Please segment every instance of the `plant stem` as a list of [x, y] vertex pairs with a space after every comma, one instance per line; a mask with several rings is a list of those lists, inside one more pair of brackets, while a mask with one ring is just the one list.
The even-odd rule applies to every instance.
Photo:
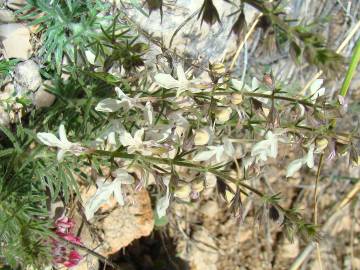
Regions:
[[340, 95], [345, 97], [350, 86], [351, 81], [354, 75], [360, 59], [360, 38], [359, 38], [356, 43], [352, 57], [351, 62], [347, 71], [342, 87], [340, 91]]
[[[315, 186], [314, 195], [314, 225], [316, 226], [318, 223], [318, 210], [317, 206], [318, 202], [318, 184], [320, 176], [321, 169], [323, 164], [323, 158], [324, 154], [322, 153], [320, 156], [318, 168], [316, 176]], [[321, 254], [320, 250], [319, 243], [316, 243], [317, 253], [320, 269], [321, 270], [323, 269], [322, 265]]]

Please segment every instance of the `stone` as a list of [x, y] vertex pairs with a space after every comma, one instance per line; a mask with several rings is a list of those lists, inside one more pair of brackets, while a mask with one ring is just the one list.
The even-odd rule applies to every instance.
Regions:
[[16, 21], [16, 19], [14, 13], [12, 11], [4, 9], [0, 9], [0, 23], [11, 23]]
[[134, 203], [123, 207], [118, 207], [107, 215], [102, 221], [102, 229], [104, 233], [104, 237], [103, 238], [107, 246], [102, 255], [109, 255], [117, 252], [121, 249], [129, 245], [132, 241], [141, 237], [150, 235], [154, 227], [154, 221], [153, 212], [151, 206], [150, 196], [146, 190], [142, 189], [141, 191], [132, 193], [130, 196]]
[[[101, 233], [102, 242], [101, 243], [93, 238], [86, 228], [80, 234], [81, 239], [86, 246], [93, 248], [98, 247], [97, 252], [104, 256], [108, 256], [117, 252], [121, 249], [127, 246], [134, 240], [144, 236], [148, 236], [152, 231], [154, 227], [154, 220], [150, 197], [146, 189], [143, 189], [137, 192], [130, 192], [126, 195], [127, 201], [132, 202], [120, 207], [112, 197], [108, 202], [103, 204], [98, 211], [98, 214], [104, 214], [105, 217], [97, 221], [95, 217], [91, 226], [91, 227], [98, 228]], [[81, 189], [81, 197], [84, 206], [87, 202], [96, 191], [96, 186], [92, 186], [88, 189]]]
[[8, 0], [6, 6], [7, 4], [7, 7], [13, 10], [18, 10], [24, 7], [27, 3], [27, 1], [25, 0]]
[[40, 69], [38, 65], [32, 60], [27, 60], [29, 61], [22, 62], [16, 65], [14, 72], [15, 89], [16, 89], [17, 94], [22, 94], [26, 93], [30, 91], [33, 92], [37, 90], [40, 86], [42, 82], [41, 76], [39, 70]]
[[211, 219], [216, 217], [219, 211], [219, 207], [216, 201], [207, 201], [206, 203], [201, 206], [200, 211], [202, 214]]
[[33, 103], [36, 107], [37, 108], [43, 108], [50, 107], [54, 102], [56, 98], [55, 95], [52, 94], [47, 91], [46, 90], [46, 86], [47, 82], [49, 84], [50, 81], [45, 81], [39, 88], [35, 93]]
[[9, 126], [10, 123], [10, 119], [9, 115], [1, 105], [0, 107], [0, 125], [3, 126]]
[[188, 258], [183, 258], [188, 261], [189, 261], [191, 270], [217, 270], [216, 264], [219, 258], [219, 254], [218, 254], [215, 241], [209, 236], [209, 232], [204, 228], [200, 230], [196, 231], [195, 232], [192, 237], [195, 241], [193, 241], [188, 253]]
[[12, 24], [4, 24], [0, 25], [0, 40], [3, 47], [3, 51], [5, 58], [17, 58], [23, 60], [29, 59], [32, 52], [32, 48], [30, 42], [30, 32], [28, 27], [22, 24], [10, 23]]
[[[230, 14], [234, 12], [234, 6], [222, 0], [213, 0], [214, 7], [216, 7], [222, 22], [221, 24], [217, 23], [210, 27], [204, 22], [201, 26], [201, 22], [197, 15], [192, 17], [186, 24], [182, 25], [181, 29], [174, 37], [171, 48], [175, 50], [182, 55], [188, 55], [194, 59], [201, 58], [204, 63], [213, 62], [221, 62], [224, 55], [224, 51], [232, 51], [237, 49], [237, 38], [233, 33], [229, 38], [229, 34], [237, 16], [227, 17]], [[154, 34], [153, 38], [158, 38], [162, 39], [166, 47], [168, 47], [175, 31], [184, 21], [201, 8], [203, 1], [183, 0], [176, 0], [170, 7], [164, 6], [163, 11], [164, 15], [162, 21], [158, 10], [153, 12], [149, 16], [145, 16], [136, 9], [130, 9], [127, 11], [130, 17], [143, 29]], [[244, 11], [247, 22], [251, 22], [256, 15], [256, 10], [245, 4]], [[157, 62], [157, 59], [150, 59], [147, 60]]]

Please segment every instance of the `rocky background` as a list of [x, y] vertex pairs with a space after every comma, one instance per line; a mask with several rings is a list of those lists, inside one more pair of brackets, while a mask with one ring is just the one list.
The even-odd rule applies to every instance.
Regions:
[[[276, 223], [258, 224], [251, 197], [243, 201], [244, 209], [241, 218], [232, 216], [225, 202], [217, 197], [214, 186], [208, 186], [203, 201], [189, 204], [175, 204], [170, 214], [168, 226], [155, 225], [152, 200], [147, 190], [134, 193], [128, 191], [133, 203], [121, 208], [116, 203], [102, 206], [101, 211], [105, 215], [93, 224], [86, 223], [80, 214], [73, 210], [73, 215], [79, 224], [78, 233], [85, 244], [103, 256], [110, 256], [123, 270], [148, 269], [189, 269], [193, 270], [232, 269], [287, 269], [308, 244], [297, 239], [292, 243], [286, 240], [281, 231], [280, 225]], [[177, 60], [185, 62], [191, 59], [202, 68], [210, 62], [231, 62], [239, 43], [236, 37], [229, 34], [235, 18], [225, 19], [233, 10], [233, 6], [221, 0], [214, 1], [223, 22], [212, 27], [200, 23], [195, 13], [200, 7], [203, 1], [179, 0], [164, 1], [164, 14], [162, 20], [157, 10], [146, 16], [136, 9], [114, 0], [114, 4], [126, 9], [130, 21], [138, 28], [141, 41], [149, 41], [149, 35], [182, 57]], [[15, 58], [19, 60], [11, 76], [0, 82], [1, 90], [0, 99], [7, 99], [19, 93], [29, 93], [32, 104], [29, 110], [52, 106], [56, 97], [44, 90], [49, 82], [41, 74], [41, 64], [35, 52], [39, 44], [34, 34], [36, 29], [18, 21], [15, 12], [25, 5], [25, 0], [0, 0], [0, 58]], [[261, 27], [257, 27], [247, 42], [235, 66], [234, 73], [241, 78], [246, 70], [247, 76], [263, 73], [264, 66], [271, 65], [275, 78], [301, 88], [315, 73], [316, 69], [305, 64], [296, 66], [287, 53], [276, 50], [271, 33], [265, 33]], [[355, 201], [341, 212], [328, 230], [324, 232], [321, 248], [324, 269], [360, 269], [360, 242], [359, 203]], [[330, 47], [336, 49], [359, 20], [360, 1], [323, 1], [295, 0], [289, 1], [289, 9], [294, 18], [309, 22], [321, 14], [332, 14], [332, 20], [324, 31]], [[360, 171], [353, 168], [349, 171], [345, 161], [340, 161], [335, 164], [325, 164], [320, 186], [319, 214], [321, 218], [320, 223], [325, 223], [332, 215], [333, 202], [340, 201], [347, 193], [352, 182], [359, 180]], [[309, 169], [306, 174], [298, 175], [287, 181], [282, 167], [275, 163], [268, 166], [265, 179], [267, 185], [282, 193], [287, 200], [284, 206], [299, 205], [305, 210], [312, 207], [314, 171]], [[144, 56], [147, 65], [155, 69], [162, 68], [159, 56], [163, 50], [151, 42], [151, 50]], [[111, 269], [109, 265], [102, 265], [93, 255], [87, 255], [82, 263], [73, 269]], [[9, 114], [0, 106], [0, 124], [6, 126], [17, 119], [19, 108], [12, 108], [13, 113]], [[360, 100], [360, 77], [358, 72], [352, 86], [350, 95], [353, 100]], [[320, 269], [314, 252], [307, 259], [302, 269]], [[245, 5], [246, 20], [249, 26], [258, 15], [257, 10]], [[360, 35], [359, 30], [342, 52], [345, 57], [349, 56], [355, 41]], [[342, 124], [347, 125], [356, 125], [359, 110], [355, 110]], [[328, 78], [327, 91], [336, 91], [342, 82]], [[96, 191], [83, 188], [81, 198], [84, 202]], [[260, 188], [266, 184], [260, 181], [251, 184]], [[174, 36], [174, 32], [188, 18], [187, 22]], [[62, 209], [62, 204], [53, 206], [55, 215], [55, 208]], [[200, 76], [205, 76], [200, 69], [195, 71]]]

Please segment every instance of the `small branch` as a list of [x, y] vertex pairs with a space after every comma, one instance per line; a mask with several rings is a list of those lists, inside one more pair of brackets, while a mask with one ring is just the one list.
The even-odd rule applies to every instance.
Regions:
[[[326, 223], [322, 226], [322, 230], [320, 230], [324, 233], [327, 232], [332, 228], [334, 224], [340, 220], [340, 216], [344, 213], [341, 211], [360, 191], [360, 181], [358, 181], [355, 186], [351, 189], [341, 201], [334, 207], [332, 212]], [[315, 242], [310, 242], [306, 247], [296, 258], [295, 260], [290, 267], [289, 270], [295, 270], [299, 269], [302, 264], [311, 253], [315, 247], [316, 246]]]
[[[321, 169], [323, 164], [323, 158], [324, 154], [322, 153], [320, 156], [320, 158], [317, 172], [315, 184], [314, 197], [314, 225], [316, 226], [318, 223], [318, 210], [317, 206], [318, 202], [318, 184], [320, 176]], [[321, 254], [320, 250], [319, 243], [316, 243], [317, 253], [320, 269], [321, 270], [323, 269], [322, 265]]]
[[233, 69], [238, 58], [243, 47], [245, 43], [253, 32], [262, 15], [263, 14], [259, 14], [254, 21], [249, 30], [246, 34], [244, 38], [245, 39], [241, 41], [233, 59], [229, 68], [229, 70], [231, 70]]

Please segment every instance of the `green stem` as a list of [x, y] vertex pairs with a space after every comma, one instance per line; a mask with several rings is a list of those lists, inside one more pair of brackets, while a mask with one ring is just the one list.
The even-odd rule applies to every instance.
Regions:
[[359, 37], [355, 46], [351, 60], [349, 67], [342, 86], [340, 91], [340, 95], [344, 97], [347, 95], [348, 90], [350, 86], [351, 81], [355, 73], [357, 67], [359, 63], [360, 57], [360, 39]]

